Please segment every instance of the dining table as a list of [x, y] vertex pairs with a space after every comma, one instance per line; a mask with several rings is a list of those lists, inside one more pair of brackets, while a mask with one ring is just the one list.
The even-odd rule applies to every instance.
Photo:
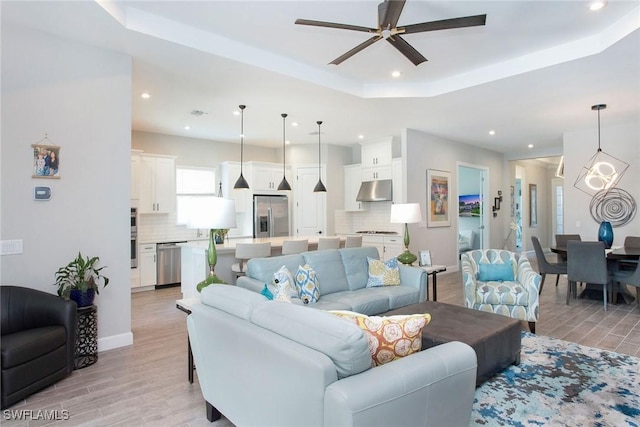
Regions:
[[[640, 247], [614, 247], [610, 249], [605, 249], [605, 254], [607, 261], [607, 269], [611, 272], [619, 269], [619, 261], [631, 261], [640, 259]], [[602, 290], [601, 285], [592, 286], [586, 284], [585, 289], [579, 296], [585, 298], [602, 300]], [[612, 301], [614, 304], [622, 298], [623, 301], [628, 304], [636, 300], [635, 298], [625, 285], [621, 285], [618, 289]], [[566, 246], [550, 246], [551, 252], [564, 256], [566, 260], [567, 250]]]

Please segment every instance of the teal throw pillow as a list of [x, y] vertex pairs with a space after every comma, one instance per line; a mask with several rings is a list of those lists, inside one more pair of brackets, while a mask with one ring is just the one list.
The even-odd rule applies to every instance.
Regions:
[[299, 297], [305, 304], [317, 302], [320, 298], [319, 285], [315, 272], [312, 267], [307, 264], [303, 266], [299, 266], [295, 278], [296, 286], [299, 292]]
[[490, 263], [479, 263], [479, 269], [477, 279], [484, 282], [491, 281], [514, 281], [514, 271], [512, 262], [507, 263], [498, 263], [494, 264]]
[[269, 289], [268, 288], [267, 284], [265, 282], [264, 287], [260, 293], [265, 296], [268, 300], [273, 300], [273, 295]]

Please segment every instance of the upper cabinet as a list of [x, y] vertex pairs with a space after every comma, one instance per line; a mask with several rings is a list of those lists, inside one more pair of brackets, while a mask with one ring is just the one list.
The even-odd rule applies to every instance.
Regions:
[[170, 213], [175, 212], [176, 204], [175, 157], [144, 154], [140, 156], [139, 181], [139, 213]]
[[[251, 201], [251, 190], [243, 189], [235, 189], [233, 188], [240, 175], [241, 167], [239, 162], [235, 162], [225, 161], [220, 164], [220, 170], [223, 192], [223, 196], [234, 199], [236, 212], [241, 213], [252, 210]], [[243, 175], [248, 182], [251, 182], [251, 175], [247, 173], [247, 168], [242, 168]]]
[[367, 181], [388, 179], [392, 179], [392, 140], [390, 139], [385, 141], [362, 144], [361, 149], [362, 171], [362, 181]]
[[[253, 183], [252, 188], [255, 191], [276, 191], [282, 179], [283, 173], [282, 165], [253, 163], [252, 168]], [[291, 179], [289, 176], [289, 182]]]
[[345, 211], [365, 211], [369, 210], [369, 206], [367, 202], [362, 202], [356, 201], [356, 198], [361, 185], [362, 177], [362, 168], [360, 164], [356, 164], [352, 165], [344, 165], [344, 193], [345, 197], [344, 206]]

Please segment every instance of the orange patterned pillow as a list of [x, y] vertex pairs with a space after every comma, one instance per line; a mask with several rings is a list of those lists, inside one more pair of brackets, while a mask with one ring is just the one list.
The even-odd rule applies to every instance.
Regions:
[[365, 332], [368, 342], [373, 361], [372, 366], [378, 366], [421, 350], [422, 342], [422, 330], [431, 320], [430, 314], [399, 315], [386, 317], [376, 316], [369, 316], [359, 313], [349, 311], [335, 310], [330, 313], [355, 323]]

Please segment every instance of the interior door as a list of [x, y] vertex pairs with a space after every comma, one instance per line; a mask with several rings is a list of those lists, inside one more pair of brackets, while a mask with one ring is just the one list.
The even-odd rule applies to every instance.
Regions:
[[[314, 193], [313, 190], [318, 180], [318, 167], [299, 167], [296, 171], [296, 180], [294, 189], [295, 195], [295, 227], [294, 232], [296, 236], [324, 235], [326, 232], [326, 193]], [[326, 183], [324, 177], [322, 182]], [[324, 171], [324, 165], [321, 170]]]

